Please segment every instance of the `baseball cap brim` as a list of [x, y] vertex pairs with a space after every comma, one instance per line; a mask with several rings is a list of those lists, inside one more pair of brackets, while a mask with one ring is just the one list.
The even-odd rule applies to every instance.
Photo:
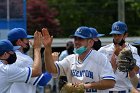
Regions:
[[109, 34], [124, 34], [126, 32], [124, 31], [113, 31]]
[[27, 39], [31, 39], [35, 37], [32, 35], [27, 35]]
[[98, 34], [97, 37], [101, 37], [105, 35], [106, 34]]

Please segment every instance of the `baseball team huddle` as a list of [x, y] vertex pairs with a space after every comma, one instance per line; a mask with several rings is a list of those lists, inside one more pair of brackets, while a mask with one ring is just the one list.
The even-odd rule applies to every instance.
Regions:
[[[51, 48], [53, 40], [53, 36], [50, 36], [49, 32], [46, 28], [42, 28], [42, 31], [36, 31], [33, 36], [27, 34], [25, 30], [21, 28], [16, 28], [12, 29], [8, 32], [7, 39], [0, 40], [0, 81], [0, 93], [36, 93], [36, 85], [42, 86], [46, 86], [52, 78], [57, 78], [61, 76], [66, 76], [68, 82], [61, 88], [60, 93], [140, 93], [139, 87], [140, 83], [139, 73], [140, 63], [140, 58], [137, 48], [125, 41], [128, 35], [128, 30], [127, 25], [121, 21], [117, 21], [112, 24], [112, 29], [110, 33], [112, 36], [112, 43], [105, 46], [101, 46], [101, 42], [99, 38], [105, 34], [99, 34], [95, 28], [85, 26], [81, 26], [77, 28], [74, 34], [69, 36], [75, 40], [73, 41], [74, 45], [73, 54], [71, 54], [58, 61], [52, 54], [52, 48]], [[45, 73], [42, 73], [42, 69], [41, 50], [42, 44], [44, 47], [44, 53]], [[26, 54], [29, 51], [31, 44], [34, 50], [33, 54], [33, 58]], [[34, 38], [34, 43], [29, 42], [29, 38]]]

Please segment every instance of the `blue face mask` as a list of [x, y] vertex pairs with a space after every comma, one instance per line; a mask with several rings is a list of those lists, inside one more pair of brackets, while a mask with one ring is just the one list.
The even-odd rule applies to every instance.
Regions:
[[75, 48], [73, 52], [76, 54], [79, 54], [80, 55], [86, 51], [88, 49], [84, 46], [81, 47], [77, 49]]

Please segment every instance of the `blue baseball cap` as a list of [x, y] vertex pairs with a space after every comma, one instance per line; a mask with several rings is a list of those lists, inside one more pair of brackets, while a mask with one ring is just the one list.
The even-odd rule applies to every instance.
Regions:
[[14, 51], [20, 48], [20, 46], [13, 46], [11, 42], [8, 40], [0, 40], [0, 55], [3, 55], [5, 52]]
[[8, 33], [8, 40], [12, 41], [17, 40], [22, 38], [26, 38], [29, 39], [34, 37], [31, 35], [27, 35], [26, 31], [22, 28], [13, 28], [15, 29], [11, 29]]
[[128, 31], [126, 30], [128, 29], [126, 24], [124, 22], [118, 21], [114, 23], [113, 22], [112, 28], [112, 32], [111, 30], [110, 34], [123, 34]]
[[104, 36], [104, 34], [99, 34], [95, 28], [90, 27], [89, 29], [90, 29], [93, 34], [93, 37], [97, 37], [96, 38]]
[[85, 26], [80, 26], [82, 27], [78, 27], [73, 36], [72, 34], [71, 37], [79, 37], [84, 39], [93, 38], [93, 35], [89, 28]]

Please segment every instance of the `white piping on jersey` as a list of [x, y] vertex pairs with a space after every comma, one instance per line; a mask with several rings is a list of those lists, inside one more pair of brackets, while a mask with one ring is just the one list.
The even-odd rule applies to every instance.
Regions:
[[37, 78], [33, 84], [34, 85], [36, 86], [43, 76], [45, 74], [40, 75], [38, 78]]

